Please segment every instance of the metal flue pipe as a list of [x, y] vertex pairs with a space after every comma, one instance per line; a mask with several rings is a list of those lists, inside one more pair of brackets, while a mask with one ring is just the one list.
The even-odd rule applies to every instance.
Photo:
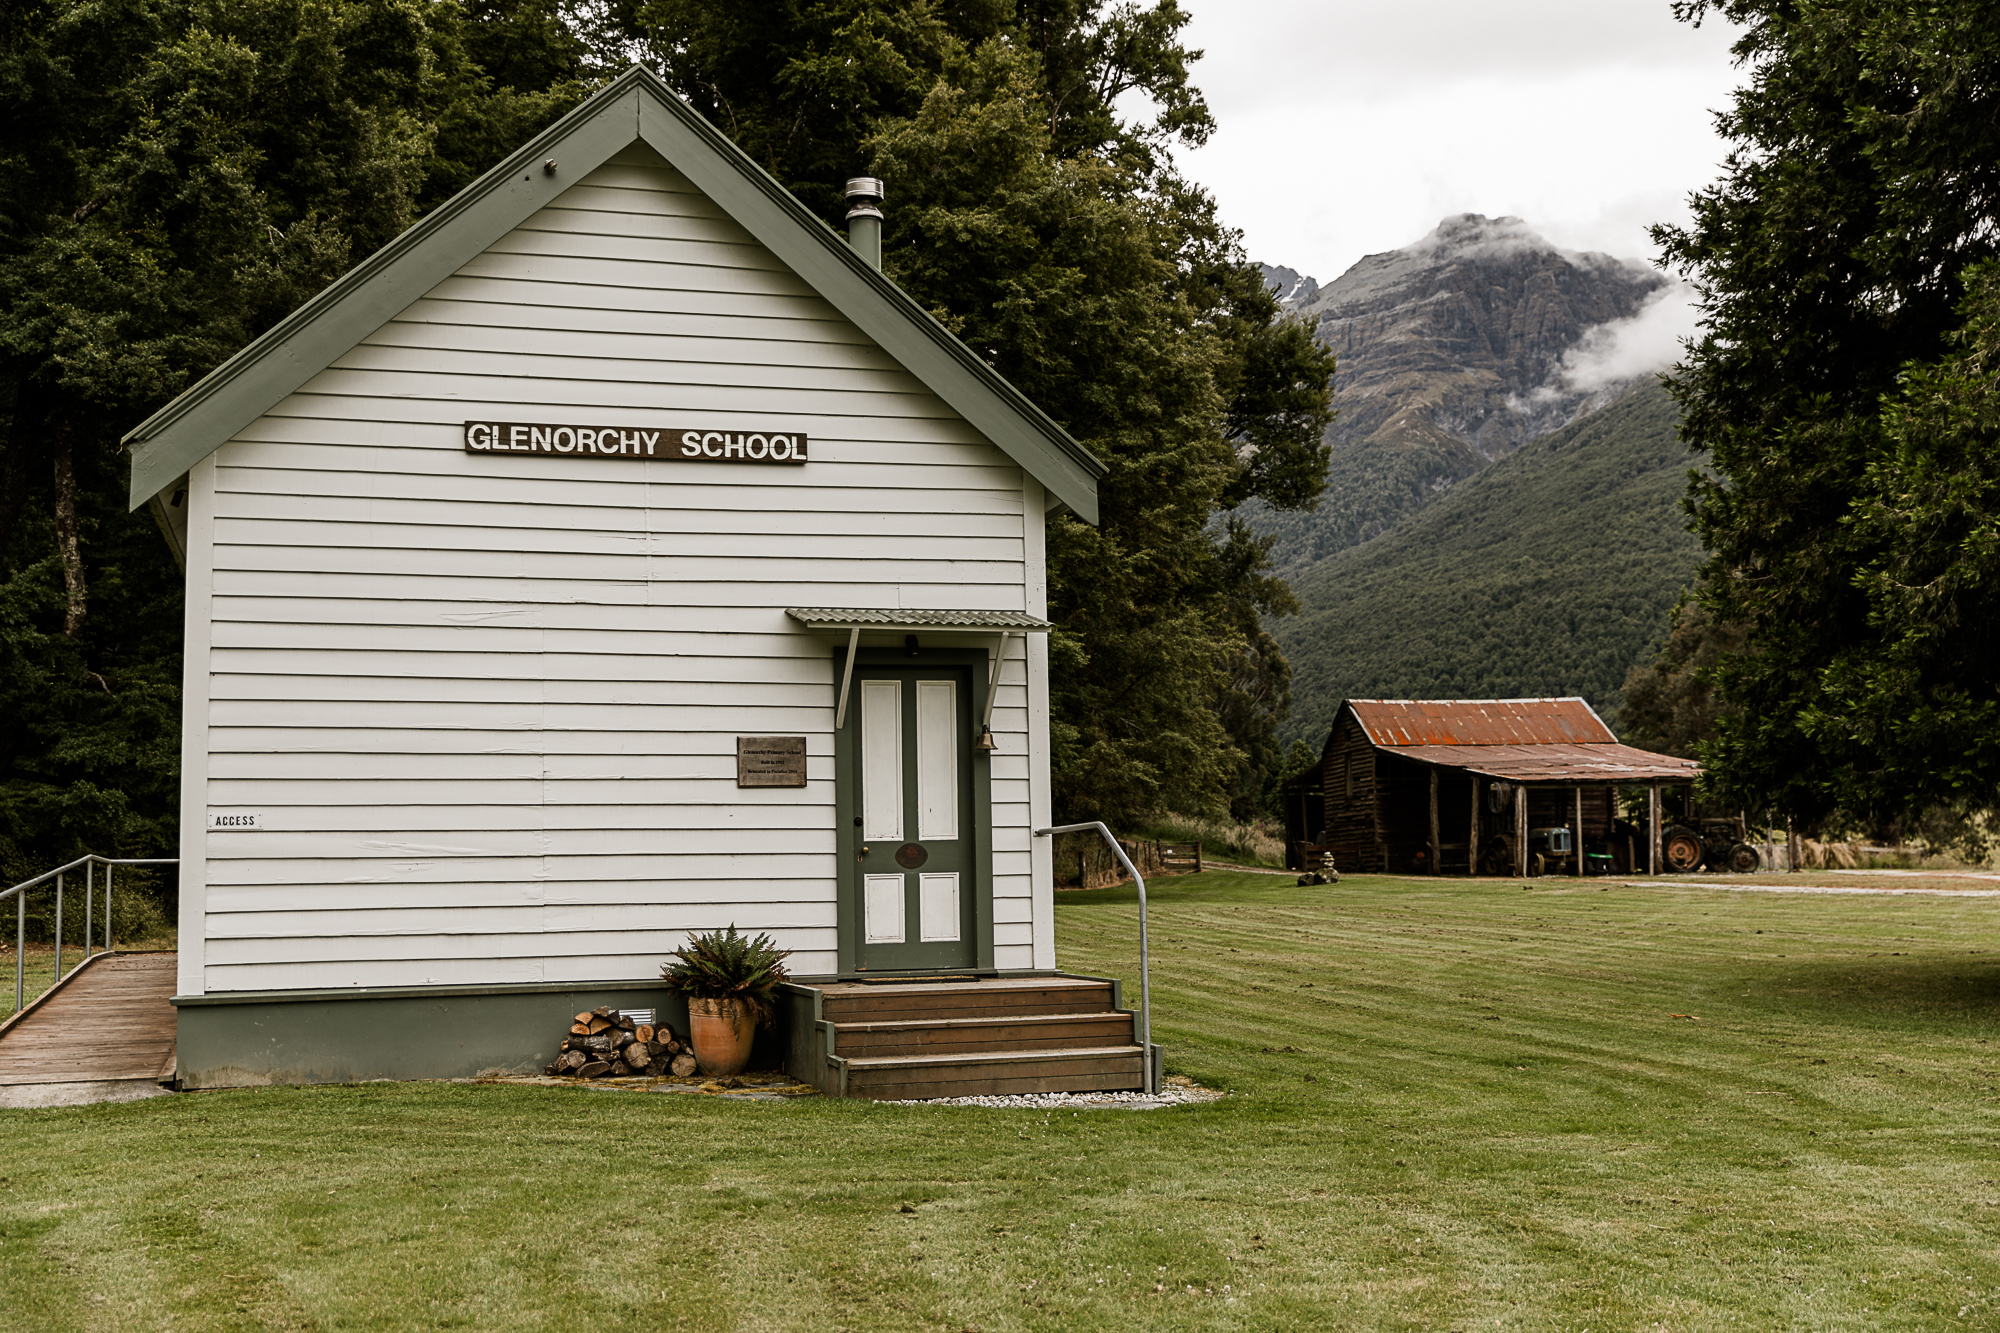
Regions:
[[879, 271], [882, 263], [882, 236], [883, 214], [879, 208], [884, 196], [883, 181], [872, 177], [859, 177], [846, 180], [845, 195], [850, 206], [846, 218], [849, 243], [869, 266]]
[[1107, 826], [1100, 821], [1037, 829], [1035, 836], [1044, 837], [1066, 833], [1096, 830], [1131, 877], [1138, 889], [1140, 962], [1141, 969], [1140, 1032], [1144, 1091], [1150, 1096], [1158, 1092], [1155, 1074], [1153, 1048], [1150, 1038], [1149, 952], [1146, 887], [1143, 878]]

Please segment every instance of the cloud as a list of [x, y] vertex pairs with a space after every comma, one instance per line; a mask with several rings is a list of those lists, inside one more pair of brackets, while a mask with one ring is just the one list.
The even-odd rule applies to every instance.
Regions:
[[1408, 90], [1413, 84], [1430, 89], [1461, 80], [1498, 77], [1515, 83], [1607, 69], [1662, 70], [1725, 65], [1738, 30], [1712, 14], [1699, 28], [1675, 20], [1669, 0], [1428, 0], [1418, 4], [1397, 4], [1376, 0], [1187, 0], [1190, 44], [1207, 52], [1193, 73], [1219, 110], [1274, 102], [1292, 104], [1317, 97], [1343, 100]]
[[1564, 356], [1559, 381], [1563, 388], [1580, 393], [1592, 392], [1668, 368], [1682, 355], [1682, 340], [1697, 333], [1699, 314], [1694, 289], [1676, 278], [1658, 292], [1633, 317], [1594, 326]]

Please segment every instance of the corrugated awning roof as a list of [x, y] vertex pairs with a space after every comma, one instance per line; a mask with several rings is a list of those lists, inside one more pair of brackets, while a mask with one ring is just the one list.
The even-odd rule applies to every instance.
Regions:
[[1052, 627], [1050, 622], [1022, 612], [972, 610], [869, 609], [844, 608], [788, 608], [786, 614], [811, 629], [828, 630], [928, 628], [983, 630], [1006, 630], [1025, 633], [1048, 632]]
[[1539, 782], [1598, 783], [1692, 781], [1702, 773], [1697, 762], [1651, 752], [1613, 742], [1596, 744], [1462, 745], [1411, 746], [1394, 748], [1398, 757], [1464, 770], [1500, 780], [1528, 783]]
[[1617, 744], [1617, 738], [1582, 698], [1560, 698], [1492, 700], [1347, 700], [1369, 740], [1379, 747], [1399, 749], [1430, 746], [1507, 746], [1561, 744]]

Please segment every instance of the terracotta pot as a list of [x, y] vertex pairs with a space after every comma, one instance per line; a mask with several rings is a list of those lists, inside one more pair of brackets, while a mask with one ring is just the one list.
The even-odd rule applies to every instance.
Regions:
[[712, 1077], [726, 1077], [741, 1072], [748, 1063], [757, 1027], [756, 1015], [743, 1001], [733, 998], [707, 999], [690, 997], [688, 1001], [691, 1042], [700, 1073]]

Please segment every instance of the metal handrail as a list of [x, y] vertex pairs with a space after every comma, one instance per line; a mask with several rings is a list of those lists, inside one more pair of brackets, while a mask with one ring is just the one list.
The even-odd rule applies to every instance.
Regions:
[[1118, 841], [1105, 824], [1099, 821], [1038, 829], [1034, 836], [1041, 837], [1095, 829], [1100, 834], [1135, 882], [1138, 896], [1141, 981], [1140, 1037], [1144, 1090], [1148, 1096], [1157, 1094], [1152, 1043], [1150, 1039], [1150, 1001], [1148, 928], [1146, 888], [1143, 878]]
[[25, 909], [27, 891], [54, 879], [56, 895], [54, 973], [51, 986], [62, 981], [63, 919], [65, 875], [80, 867], [86, 869], [86, 902], [84, 939], [86, 964], [94, 955], [91, 934], [95, 921], [95, 868], [100, 865], [106, 867], [103, 952], [112, 952], [112, 907], [113, 871], [115, 867], [178, 865], [178, 858], [108, 858], [88, 854], [74, 861], [0, 892], [0, 902], [12, 895], [17, 903], [16, 981], [14, 1011], [17, 1015], [25, 1005]]

